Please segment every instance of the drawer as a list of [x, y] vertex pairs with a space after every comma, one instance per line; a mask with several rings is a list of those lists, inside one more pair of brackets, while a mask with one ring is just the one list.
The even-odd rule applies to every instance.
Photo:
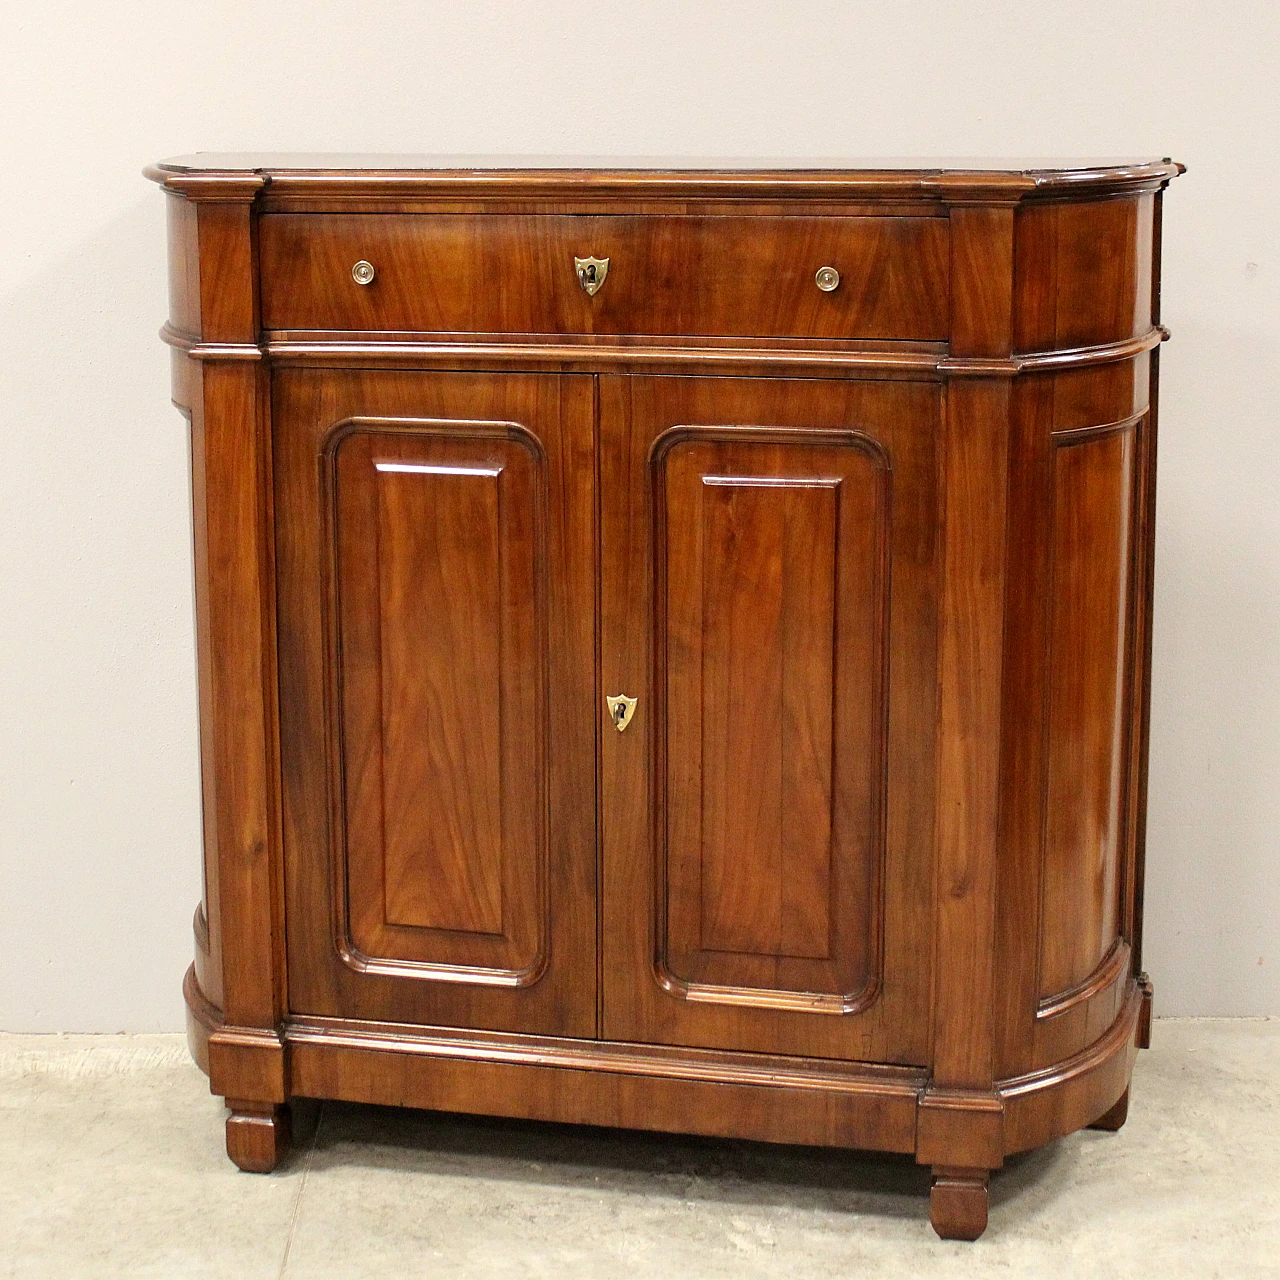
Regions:
[[[815, 339], [945, 340], [948, 334], [949, 252], [947, 219], [922, 217], [616, 216], [475, 214], [266, 214], [259, 226], [263, 324], [268, 329], [507, 334], [670, 335]], [[602, 285], [590, 296], [578, 281], [574, 258], [609, 259]], [[814, 276], [823, 267], [835, 268], [840, 282], [829, 292], [819, 288]], [[373, 265], [373, 281], [357, 284], [352, 267], [360, 261]]]

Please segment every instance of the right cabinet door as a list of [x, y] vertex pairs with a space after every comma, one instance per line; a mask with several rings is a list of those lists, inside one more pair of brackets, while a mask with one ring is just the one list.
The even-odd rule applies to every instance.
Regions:
[[928, 1061], [934, 837], [939, 387], [909, 382], [609, 376], [600, 378], [602, 694], [638, 700], [623, 729], [602, 700], [601, 776], [603, 1032], [610, 1039], [919, 1065]]

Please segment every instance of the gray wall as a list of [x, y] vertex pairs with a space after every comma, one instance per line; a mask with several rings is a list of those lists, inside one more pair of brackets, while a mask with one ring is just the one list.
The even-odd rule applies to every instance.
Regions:
[[199, 818], [184, 420], [168, 405], [168, 358], [155, 333], [165, 314], [163, 199], [138, 176], [147, 161], [197, 148], [860, 156], [1173, 154], [1191, 167], [1166, 199], [1165, 319], [1175, 333], [1164, 359], [1148, 896], [1148, 957], [1161, 1013], [1280, 1014], [1276, 857], [1280, 810], [1280, 470], [1276, 160], [1266, 144], [1278, 119], [1274, 59], [1280, 28], [1275, 5], [1081, 0], [1070, 5], [805, 3], [443, 3], [138, 2], [128, 6], [49, 1], [6, 23], [0, 69], [0, 254], [0, 826], [0, 1028], [19, 1030], [173, 1029], [181, 1026], [180, 979], [191, 952], [189, 920], [198, 894]]

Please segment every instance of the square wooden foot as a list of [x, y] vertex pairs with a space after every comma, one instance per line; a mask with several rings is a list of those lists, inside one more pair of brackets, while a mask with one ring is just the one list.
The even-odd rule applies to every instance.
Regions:
[[931, 1223], [938, 1236], [945, 1240], [974, 1241], [984, 1232], [988, 1221], [988, 1188], [989, 1170], [981, 1169], [934, 1166], [930, 1205]]
[[260, 1104], [242, 1100], [227, 1099], [226, 1103], [231, 1113], [226, 1122], [226, 1145], [228, 1156], [243, 1172], [270, 1173], [287, 1152], [290, 1141], [290, 1114], [287, 1105]]
[[1126, 1121], [1129, 1102], [1129, 1089], [1127, 1088], [1116, 1103], [1103, 1115], [1089, 1125], [1090, 1129], [1109, 1131], [1118, 1131]]

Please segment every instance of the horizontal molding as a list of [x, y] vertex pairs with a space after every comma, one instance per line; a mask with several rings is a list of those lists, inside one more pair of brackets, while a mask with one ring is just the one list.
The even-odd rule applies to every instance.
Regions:
[[171, 170], [162, 164], [145, 167], [142, 176], [161, 185], [165, 190], [179, 194], [195, 201], [241, 203], [251, 203], [270, 181], [261, 173], [251, 170]]
[[452, 360], [475, 361], [496, 364], [570, 366], [587, 370], [623, 366], [635, 368], [721, 369], [743, 367], [762, 367], [820, 375], [832, 371], [868, 369], [928, 377], [937, 373], [939, 355], [913, 350], [829, 351], [815, 348], [793, 349], [774, 347], [727, 347], [672, 345], [607, 344], [566, 341], [521, 343], [476, 341], [449, 342], [407, 341], [278, 340], [268, 336], [263, 348], [274, 361], [308, 363], [397, 364], [407, 360], [435, 363]]
[[1118, 1016], [1098, 1039], [1068, 1059], [1028, 1073], [1000, 1081], [996, 1086], [1005, 1106], [1003, 1145], [1006, 1155], [1035, 1147], [1090, 1124], [1109, 1112], [1128, 1086], [1133, 1062], [1141, 1037], [1141, 1011], [1144, 1005], [1140, 987], [1132, 979], [1127, 983], [1124, 1002]]
[[1064, 991], [1039, 1000], [1036, 1013], [1037, 1020], [1052, 1018], [1065, 1013], [1107, 989], [1123, 978], [1129, 967], [1130, 951], [1128, 943], [1122, 938], [1118, 938], [1097, 966], [1085, 979]]
[[1067, 447], [1075, 443], [1127, 430], [1139, 424], [1150, 412], [1149, 405], [1121, 419], [1109, 422], [1055, 430], [1051, 432], [1051, 438], [1055, 447]]
[[925, 1086], [926, 1072], [918, 1068], [883, 1066], [617, 1042], [583, 1041], [505, 1033], [355, 1023], [321, 1018], [294, 1017], [283, 1026], [287, 1043], [371, 1050], [447, 1059], [534, 1066], [723, 1083], [897, 1096], [915, 1099]]
[[206, 342], [196, 336], [185, 333], [166, 322], [158, 334], [167, 345], [182, 351], [190, 358], [209, 361], [258, 361], [263, 358], [265, 348], [260, 344]]
[[[301, 1044], [457, 1060], [559, 1068], [699, 1081], [784, 1087], [917, 1098], [927, 1084], [927, 1071], [918, 1067], [821, 1060], [695, 1048], [548, 1037], [512, 1033], [378, 1023], [296, 1015], [286, 1021], [279, 1032], [255, 1032], [263, 1043]], [[201, 992], [192, 966], [188, 971], [182, 988], [190, 1016], [206, 1038], [223, 1030], [222, 1014]]]
[[635, 342], [434, 340], [380, 339], [375, 336], [280, 337], [267, 333], [259, 344], [205, 342], [166, 324], [159, 333], [164, 341], [194, 359], [212, 361], [256, 361], [266, 357], [277, 363], [328, 366], [512, 366], [588, 372], [619, 368], [703, 371], [753, 369], [797, 376], [835, 376], [862, 372], [902, 378], [1013, 377], [1026, 373], [1053, 372], [1125, 361], [1152, 349], [1170, 336], [1162, 325], [1128, 340], [1058, 351], [1023, 353], [1007, 357], [953, 357], [943, 352], [901, 347], [850, 350], [813, 347], [660, 345]]
[[1012, 357], [1017, 372], [1035, 372], [1056, 371], [1063, 368], [1076, 368], [1122, 361], [1154, 348], [1170, 338], [1170, 330], [1158, 324], [1141, 335], [1115, 342], [1075, 348], [1019, 354]]
[[1097, 1040], [1066, 1060], [1014, 1077], [1003, 1079], [996, 1084], [996, 1091], [1007, 1101], [1049, 1090], [1087, 1075], [1107, 1063], [1133, 1041], [1142, 1004], [1142, 994], [1136, 984], [1132, 984], [1119, 1015], [1106, 1032]]
[[[985, 1117], [1004, 1134], [1000, 1144], [1005, 1154], [1039, 1144], [1084, 1125], [1107, 1110], [1122, 1092], [1150, 1002], [1148, 984], [1130, 982], [1120, 1014], [1099, 1039], [1063, 1062], [997, 1082], [991, 1092], [931, 1088], [928, 1068], [640, 1044], [298, 1016], [285, 1020], [277, 1033], [260, 1029], [224, 1029], [221, 1014], [202, 994], [191, 969], [184, 985], [191, 1051], [207, 1072], [209, 1041], [238, 1041], [246, 1052], [267, 1050], [261, 1057], [244, 1061], [239, 1086], [250, 1083], [256, 1067], [284, 1066], [288, 1091], [310, 1085], [328, 1096], [349, 1096], [337, 1083], [344, 1069], [359, 1066], [355, 1100], [406, 1103], [405, 1082], [420, 1081], [418, 1105], [464, 1108], [471, 1103], [464, 1074], [429, 1075], [431, 1062], [475, 1063], [481, 1082], [492, 1069], [544, 1069], [630, 1077], [682, 1087], [709, 1085], [798, 1091], [794, 1107], [809, 1105], [808, 1099], [827, 1098], [851, 1122], [861, 1116], [865, 1132], [853, 1134], [859, 1146], [917, 1152], [932, 1129], [942, 1155], [950, 1128], [964, 1136], [968, 1122]], [[614, 1090], [603, 1085], [570, 1115], [559, 1115], [551, 1103], [537, 1103], [530, 1116], [587, 1121], [598, 1103], [602, 1123], [644, 1124], [645, 1111], [618, 1118]], [[372, 1073], [367, 1055], [401, 1055], [410, 1060], [399, 1073]], [[454, 1080], [458, 1098], [441, 1095], [440, 1083]], [[880, 1124], [889, 1115], [898, 1117], [896, 1137]], [[291, 1084], [293, 1054], [298, 1055], [299, 1078]], [[813, 1135], [789, 1140], [827, 1141]], [[250, 1096], [264, 1097], [271, 1090], [261, 1089]]]
[[[369, 199], [477, 200], [514, 199], [557, 200], [674, 201], [796, 199], [805, 201], [850, 199], [867, 202], [925, 199], [942, 205], [971, 203], [998, 204], [1038, 198], [1090, 198], [1120, 192], [1133, 194], [1162, 188], [1182, 171], [1182, 166], [1169, 161], [1059, 169], [976, 170], [931, 168], [893, 169], [820, 167], [759, 169], [725, 167], [700, 169], [577, 167], [442, 168], [420, 167], [354, 168], [322, 166], [323, 157], [297, 157], [255, 167], [228, 168], [229, 157], [209, 156], [207, 169], [181, 160], [162, 162], [143, 171], [148, 178], [191, 199], [247, 200], [264, 193], [268, 200], [303, 197]], [[432, 157], [422, 157], [416, 165], [429, 165]]]

